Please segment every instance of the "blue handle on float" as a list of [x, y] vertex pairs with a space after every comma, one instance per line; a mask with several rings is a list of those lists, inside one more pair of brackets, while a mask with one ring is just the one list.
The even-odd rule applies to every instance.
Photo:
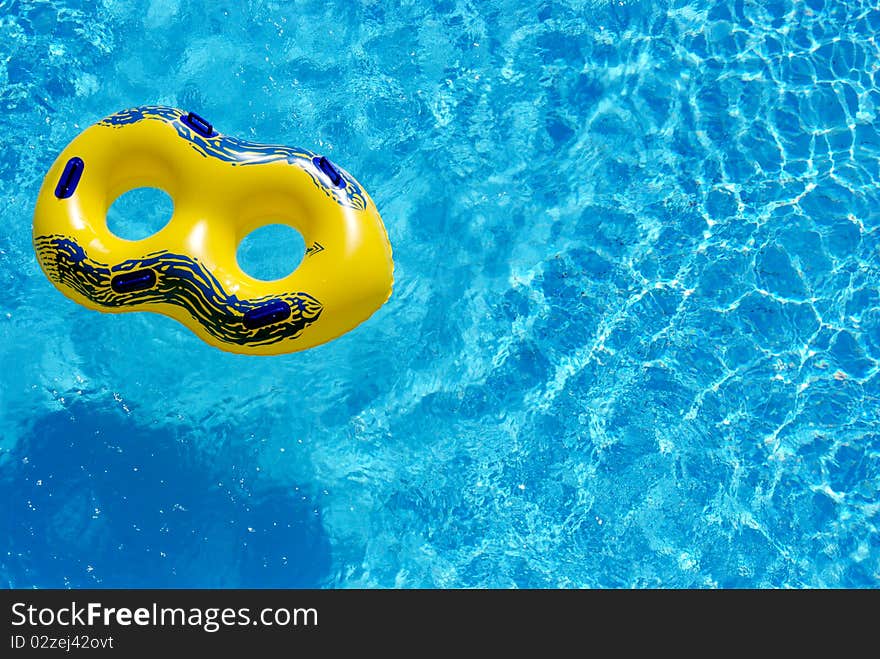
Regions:
[[117, 275], [112, 278], [111, 282], [111, 286], [114, 291], [118, 293], [128, 293], [152, 288], [156, 284], [157, 278], [155, 271], [151, 269], [142, 269]]
[[55, 190], [55, 196], [59, 199], [69, 198], [75, 190], [79, 182], [84, 170], [84, 161], [78, 157], [72, 157], [66, 164]]
[[344, 181], [339, 171], [324, 156], [313, 158], [314, 164], [330, 179], [334, 186], [339, 187], [345, 187]]
[[204, 137], [212, 137], [214, 133], [212, 124], [200, 116], [193, 112], [189, 112], [186, 116], [182, 118], [183, 122]]
[[290, 317], [291, 311], [289, 304], [282, 300], [274, 300], [244, 313], [243, 322], [247, 329], [257, 329], [272, 324], [283, 321]]

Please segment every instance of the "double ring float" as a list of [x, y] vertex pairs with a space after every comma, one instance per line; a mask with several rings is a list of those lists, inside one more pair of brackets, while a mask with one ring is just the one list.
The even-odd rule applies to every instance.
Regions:
[[[198, 115], [173, 108], [150, 106], [121, 111], [86, 129], [65, 148], [46, 175], [36, 204], [33, 229], [35, 251], [44, 273], [62, 293], [86, 307], [105, 312], [154, 311], [178, 320], [207, 342], [226, 351], [249, 354], [278, 354], [303, 350], [334, 339], [368, 319], [391, 295], [393, 280], [392, 250], [381, 218], [371, 197], [349, 173], [321, 156], [301, 148], [258, 144], [222, 134]], [[299, 267], [287, 277], [271, 282], [255, 279], [240, 269], [235, 256], [240, 241], [253, 230], [270, 223], [286, 223], [302, 233], [308, 249]], [[115, 236], [106, 225], [107, 208], [124, 192], [139, 187], [155, 187], [168, 192], [174, 203], [174, 215], [164, 228], [144, 240], [132, 241]]]

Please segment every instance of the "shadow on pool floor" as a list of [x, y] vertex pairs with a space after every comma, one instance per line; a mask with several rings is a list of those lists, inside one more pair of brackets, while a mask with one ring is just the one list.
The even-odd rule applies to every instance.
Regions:
[[[305, 487], [283, 485], [261, 476], [254, 463], [255, 448], [243, 442], [227, 441], [216, 451], [205, 451], [212, 443], [192, 429], [165, 426], [153, 429], [140, 426], [114, 408], [93, 403], [75, 403], [66, 409], [37, 418], [0, 467], [0, 537], [7, 539], [0, 560], [0, 583], [13, 587], [154, 587], [209, 588], [220, 587], [321, 587], [330, 567], [330, 551], [318, 508]], [[248, 436], [229, 427], [226, 436]]]

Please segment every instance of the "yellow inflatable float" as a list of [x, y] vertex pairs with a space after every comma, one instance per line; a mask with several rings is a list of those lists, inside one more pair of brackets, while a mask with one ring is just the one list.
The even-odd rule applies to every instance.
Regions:
[[[382, 219], [369, 195], [352, 176], [325, 158], [304, 149], [260, 144], [222, 135], [200, 116], [170, 107], [137, 107], [113, 115], [86, 129], [67, 146], [46, 174], [36, 205], [33, 229], [35, 251], [45, 275], [68, 297], [90, 308], [106, 312], [155, 311], [177, 319], [210, 344], [233, 353], [278, 354], [307, 349], [337, 337], [365, 321], [390, 298], [393, 281], [392, 251]], [[270, 223], [286, 223], [301, 232], [308, 248], [300, 266], [289, 276], [270, 282], [252, 278], [240, 268], [235, 257], [239, 242], [253, 230]], [[116, 236], [106, 227], [107, 208], [123, 193], [137, 187], [156, 187], [168, 192], [174, 203], [173, 219], [162, 229], [144, 240], [130, 241]]]

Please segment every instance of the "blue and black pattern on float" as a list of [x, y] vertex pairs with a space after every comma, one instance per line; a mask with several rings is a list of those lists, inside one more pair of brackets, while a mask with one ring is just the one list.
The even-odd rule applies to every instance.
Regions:
[[185, 122], [186, 113], [174, 108], [162, 106], [142, 106], [115, 113], [99, 122], [102, 126], [120, 127], [146, 120], [163, 121], [174, 127], [178, 134], [189, 142], [201, 156], [215, 158], [237, 166], [245, 166], [281, 162], [300, 166], [310, 177], [315, 185], [326, 195], [342, 206], [361, 211], [367, 207], [366, 195], [359, 184], [340, 168], [336, 167], [344, 183], [344, 187], [332, 187], [315, 174], [313, 162], [318, 155], [306, 149], [277, 145], [268, 145], [251, 142], [214, 132], [209, 136], [202, 135]]
[[[269, 345], [288, 338], [297, 338], [306, 327], [318, 320], [323, 310], [322, 304], [308, 293], [296, 292], [250, 300], [242, 300], [226, 292], [218, 280], [195, 259], [163, 250], [111, 266], [90, 258], [83, 247], [68, 237], [58, 235], [38, 236], [35, 240], [37, 256], [50, 279], [59, 284], [67, 285], [99, 306], [115, 308], [155, 303], [171, 304], [184, 308], [213, 336], [219, 340], [240, 345]], [[152, 285], [147, 289], [120, 292], [113, 284], [122, 275], [150, 271]], [[283, 319], [260, 327], [255, 327], [247, 322], [263, 309], [273, 310], [284, 309]]]

